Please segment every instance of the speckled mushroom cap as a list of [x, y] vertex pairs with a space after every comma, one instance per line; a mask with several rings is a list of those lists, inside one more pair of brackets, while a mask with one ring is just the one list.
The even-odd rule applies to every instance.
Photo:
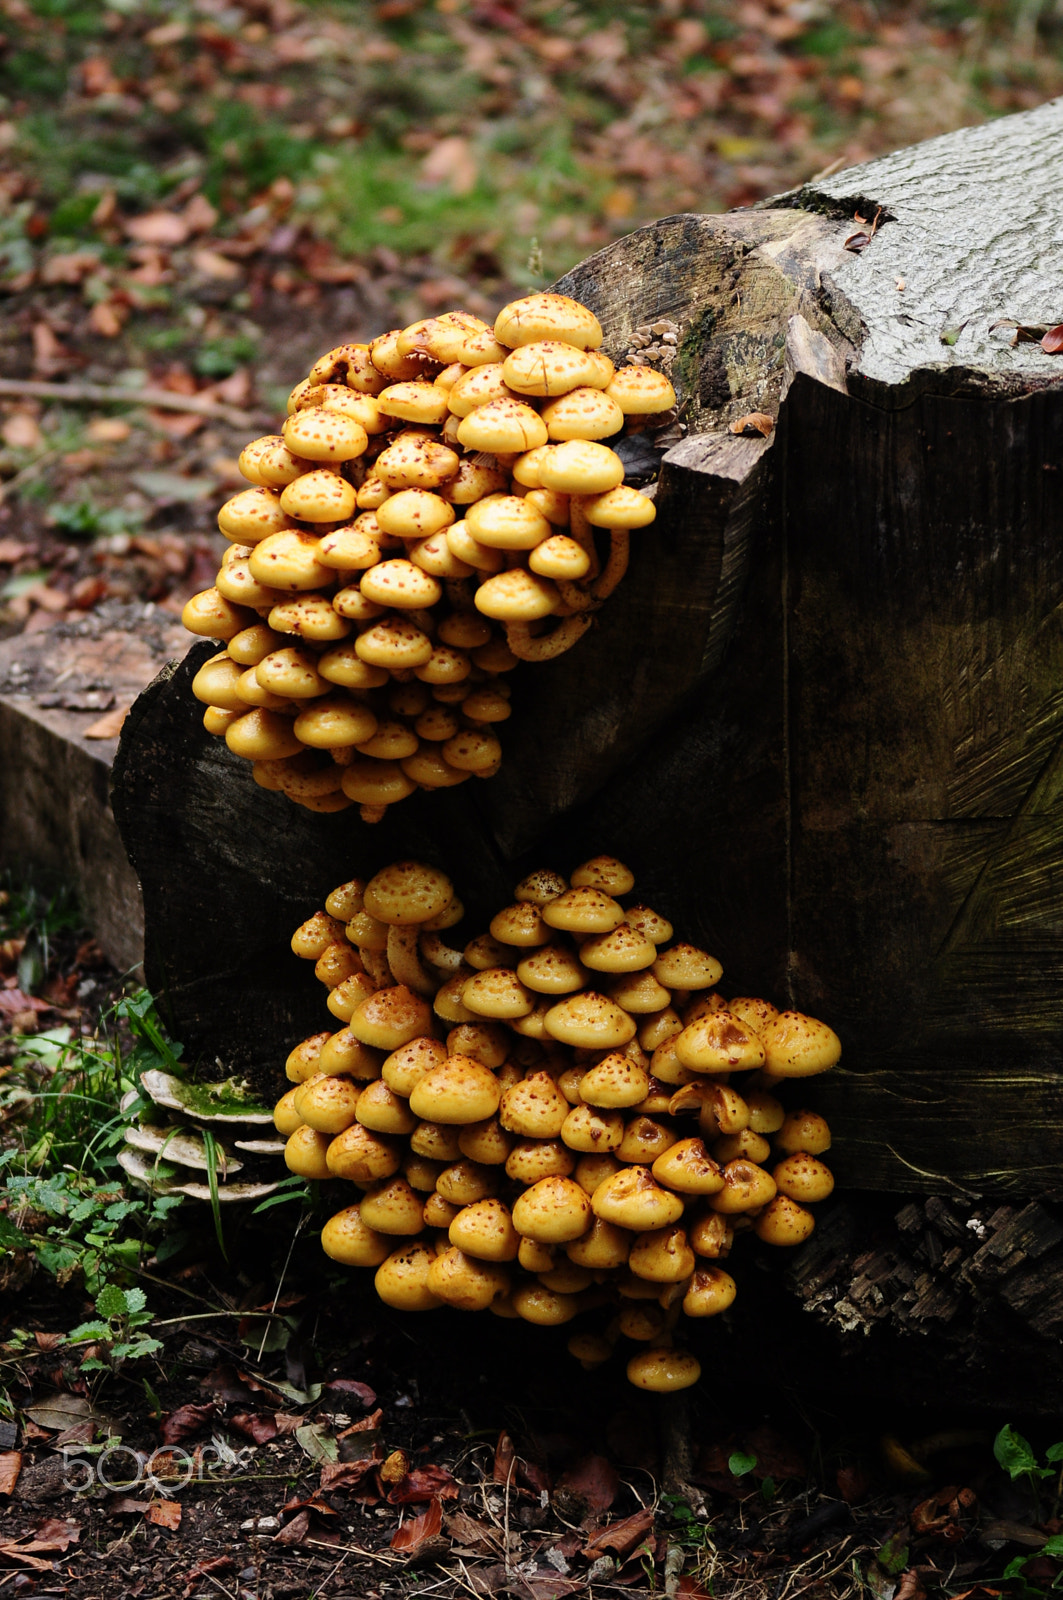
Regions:
[[444, 1063], [429, 1070], [412, 1089], [409, 1101], [411, 1110], [421, 1119], [449, 1125], [474, 1123], [492, 1117], [498, 1108], [501, 1097], [501, 1088], [496, 1077], [490, 1070], [471, 1058], [453, 1055]]
[[604, 996], [591, 991], [584, 991], [549, 1008], [544, 1020], [546, 1032], [559, 1042], [581, 1048], [608, 1050], [626, 1045], [636, 1034], [636, 1023], [622, 1009]]
[[614, 1050], [586, 1072], [580, 1082], [579, 1089], [580, 1097], [586, 1104], [609, 1109], [635, 1107], [644, 1101], [650, 1089], [650, 1077], [638, 1063]]
[[519, 902], [527, 902], [541, 907], [567, 891], [569, 884], [564, 877], [551, 869], [535, 869], [517, 884], [514, 899]]
[[650, 525], [656, 518], [656, 507], [654, 501], [647, 495], [628, 485], [621, 485], [603, 493], [590, 496], [583, 502], [583, 514], [592, 526], [613, 529], [637, 529]]
[[538, 397], [555, 397], [581, 386], [589, 385], [604, 388], [609, 375], [593, 354], [556, 339], [550, 339], [522, 345], [508, 355], [501, 368], [505, 381], [514, 391]]
[[719, 1163], [711, 1157], [700, 1138], [690, 1138], [677, 1141], [653, 1161], [651, 1171], [660, 1184], [684, 1194], [711, 1195], [723, 1189], [725, 1180]]
[[590, 440], [597, 441], [611, 437], [619, 432], [623, 425], [623, 414], [619, 406], [603, 390], [583, 385], [543, 404], [540, 415], [550, 441]]
[[524, 1191], [514, 1204], [512, 1213], [513, 1225], [520, 1235], [548, 1245], [566, 1243], [576, 1239], [586, 1232], [592, 1220], [591, 1201], [583, 1189], [572, 1179], [560, 1176], [551, 1176], [540, 1180]]
[[568, 1102], [548, 1072], [534, 1072], [520, 1082], [507, 1089], [501, 1099], [499, 1114], [502, 1127], [522, 1138], [551, 1139], [559, 1136], [570, 1108]]
[[523, 401], [503, 397], [490, 401], [474, 410], [460, 422], [457, 431], [458, 440], [466, 449], [492, 452], [523, 452], [547, 443], [549, 436], [547, 426], [537, 411]]
[[598, 888], [571, 888], [542, 906], [543, 921], [550, 927], [572, 933], [592, 935], [610, 932], [625, 921], [625, 913], [620, 904]]
[[348, 1025], [355, 1038], [375, 1048], [392, 1051], [427, 1032], [431, 1025], [431, 1011], [426, 1001], [402, 984], [377, 991], [355, 1008]]
[[590, 975], [573, 952], [559, 945], [550, 944], [535, 949], [517, 963], [517, 976], [526, 988], [543, 995], [563, 995], [573, 993], [586, 987], [591, 980]]
[[551, 292], [540, 292], [516, 300], [504, 307], [495, 319], [494, 336], [500, 344], [515, 348], [545, 340], [557, 340], [579, 349], [596, 350], [603, 341], [603, 333], [598, 320], [588, 308], [571, 298]]
[[443, 913], [453, 900], [454, 890], [450, 879], [438, 869], [417, 861], [402, 861], [384, 868], [370, 879], [363, 892], [364, 909], [379, 921], [398, 926], [406, 926], [427, 922]]
[[660, 1012], [670, 1004], [670, 991], [659, 983], [651, 971], [643, 970], [620, 975], [607, 986], [610, 998], [631, 1014], [650, 1016]]
[[[535, 621], [552, 614], [559, 604], [560, 596], [553, 582], [522, 568], [517, 567], [488, 578], [477, 590], [474, 599], [477, 610], [487, 616], [503, 621]], [[448, 537], [454, 531], [448, 529]]]
[[631, 365], [618, 368], [605, 386], [607, 394], [618, 404], [625, 415], [647, 415], [669, 410], [677, 404], [676, 392], [669, 379], [663, 374], [649, 367]]
[[596, 1187], [590, 1200], [595, 1216], [635, 1232], [651, 1230], [677, 1223], [683, 1213], [684, 1204], [678, 1195], [663, 1188], [657, 1183], [646, 1166], [624, 1166]]
[[640, 933], [623, 922], [610, 932], [591, 936], [580, 946], [580, 959], [590, 970], [612, 974], [625, 974], [643, 970], [653, 965], [657, 959], [656, 947]]
[[758, 1215], [754, 1223], [754, 1232], [763, 1243], [787, 1247], [792, 1247], [804, 1242], [815, 1228], [815, 1216], [789, 1196], [779, 1193]]
[[698, 1382], [701, 1375], [701, 1364], [690, 1351], [671, 1347], [657, 1347], [638, 1352], [627, 1363], [627, 1377], [632, 1384], [644, 1390], [659, 1393], [668, 1393], [691, 1387]]
[[767, 1070], [779, 1077], [804, 1077], [824, 1072], [835, 1065], [841, 1056], [841, 1043], [837, 1035], [823, 1022], [794, 1011], [785, 1011], [761, 1035], [765, 1049]]
[[501, 967], [482, 969], [466, 981], [461, 994], [462, 1004], [470, 1011], [481, 1017], [507, 1019], [525, 1017], [533, 1009], [534, 999], [512, 969]]

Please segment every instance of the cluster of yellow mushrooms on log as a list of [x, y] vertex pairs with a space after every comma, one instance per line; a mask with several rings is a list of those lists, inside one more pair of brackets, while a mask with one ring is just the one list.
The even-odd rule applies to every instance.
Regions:
[[825, 1119], [805, 1109], [785, 1110], [777, 1086], [827, 1070], [840, 1058], [840, 1040], [825, 1023], [755, 998], [724, 999], [715, 989], [722, 966], [705, 950], [676, 941], [666, 919], [645, 905], [621, 905], [635, 881], [623, 863], [604, 855], [585, 862], [567, 879], [548, 869], [531, 873], [481, 936], [457, 949], [445, 937], [464, 913], [447, 876], [431, 866], [407, 860], [338, 887], [292, 938], [295, 954], [314, 961], [339, 1029], [305, 1039], [287, 1059], [290, 1088], [274, 1110], [290, 1170], [312, 1179], [349, 1179], [362, 1195], [327, 1221], [321, 1243], [334, 1260], [375, 1270], [375, 1289], [387, 1304], [411, 1312], [447, 1305], [553, 1326], [600, 1307], [611, 1320], [603, 1331], [573, 1332], [568, 1349], [588, 1368], [606, 1360], [621, 1334], [643, 1346], [626, 1365], [633, 1384], [661, 1392], [694, 1384], [701, 1370], [694, 1355], [674, 1342], [679, 1317], [711, 1317], [732, 1303], [737, 1286], [720, 1263], [744, 1228], [769, 1245], [798, 1245], [815, 1226], [808, 1205], [829, 1196], [834, 1180], [820, 1156], [831, 1144]]
[[222, 506], [218, 526], [230, 541], [214, 586], [189, 600], [182, 618], [191, 632], [226, 643], [193, 680], [207, 729], [252, 763], [255, 780], [316, 811], [332, 812], [358, 803], [369, 822], [418, 788], [432, 790], [495, 773], [502, 757], [494, 726], [511, 715], [505, 674], [520, 661], [550, 660], [577, 642], [627, 569], [629, 532], [653, 522], [652, 498], [625, 484], [622, 458], [603, 441], [676, 405], [671, 381], [647, 365], [616, 367], [599, 349], [603, 330], [590, 310], [566, 296], [541, 292], [506, 305], [492, 326], [458, 310], [327, 352], [292, 392], [282, 433], [249, 443], [239, 461], [251, 485]]

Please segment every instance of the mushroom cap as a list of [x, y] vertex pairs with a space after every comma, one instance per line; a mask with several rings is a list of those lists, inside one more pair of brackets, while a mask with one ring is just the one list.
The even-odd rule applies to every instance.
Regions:
[[512, 1042], [507, 1028], [498, 1022], [478, 1021], [472, 1023], [460, 1024], [447, 1033], [447, 1055], [459, 1054], [468, 1056], [493, 1070], [502, 1066], [507, 1060]]
[[355, 650], [359, 657], [370, 665], [382, 667], [391, 671], [414, 669], [425, 664], [432, 657], [433, 649], [431, 638], [409, 618], [397, 615], [389, 615], [362, 633], [356, 641]]
[[588, 497], [583, 503], [583, 512], [587, 520], [592, 526], [613, 529], [637, 529], [651, 524], [656, 519], [656, 507], [654, 501], [646, 494], [628, 485], [622, 485], [598, 495]]
[[642, 1279], [659, 1283], [676, 1283], [689, 1278], [695, 1269], [696, 1261], [684, 1230], [674, 1224], [665, 1228], [641, 1232], [632, 1246], [628, 1261], [629, 1270]]
[[471, 367], [484, 364], [493, 364], [503, 362], [508, 352], [507, 347], [499, 343], [490, 329], [485, 329], [467, 337], [461, 345], [460, 358], [465, 364]]
[[344, 522], [353, 514], [357, 501], [357, 493], [353, 486], [336, 472], [327, 468], [318, 468], [295, 479], [284, 488], [280, 496], [281, 509], [288, 516], [311, 522]]
[[696, 1021], [675, 1037], [675, 1054], [681, 1064], [697, 1072], [710, 1072], [754, 1069], [765, 1065], [765, 1048], [760, 1039], [728, 1011], [718, 1011]]
[[583, 988], [590, 980], [588, 973], [574, 953], [559, 945], [544, 945], [524, 956], [517, 966], [517, 976], [525, 987], [537, 993], [552, 995], [570, 994]]
[[514, 348], [547, 340], [557, 340], [582, 350], [596, 350], [602, 342], [604, 336], [598, 320], [590, 310], [574, 299], [548, 291], [531, 294], [509, 303], [497, 314], [494, 326], [494, 336], [499, 343]]
[[317, 1073], [319, 1069], [317, 1063], [324, 1045], [330, 1036], [326, 1031], [303, 1040], [292, 1049], [286, 1060], [285, 1069], [288, 1079], [298, 1085]]
[[631, 1014], [651, 1018], [668, 1007], [671, 996], [669, 990], [662, 986], [650, 970], [619, 975], [608, 987], [609, 997]]
[[317, 658], [317, 669], [320, 676], [328, 682], [351, 688], [363, 689], [381, 686], [388, 681], [388, 674], [384, 669], [366, 663], [358, 655], [354, 643], [350, 642], [327, 651]]
[[544, 924], [538, 906], [530, 902], [517, 900], [513, 905], [504, 908], [493, 917], [489, 925], [491, 937], [503, 944], [521, 948], [534, 948], [547, 945], [551, 936], [549, 928]]
[[670, 1127], [642, 1113], [637, 1113], [630, 1117], [626, 1125], [623, 1139], [617, 1151], [618, 1159], [624, 1162], [637, 1162], [652, 1163], [669, 1148], [677, 1142], [677, 1136]]
[[655, 946], [637, 931], [622, 923], [610, 932], [591, 936], [580, 946], [580, 961], [593, 971], [614, 974], [640, 971], [654, 965], [657, 959]]
[[413, 792], [416, 786], [395, 762], [377, 760], [370, 757], [360, 761], [354, 761], [342, 769], [341, 785], [344, 793], [354, 801], [369, 805], [385, 805], [396, 803]]
[[504, 558], [501, 552], [479, 543], [462, 520], [448, 527], [444, 535], [450, 556], [476, 571], [490, 573], [498, 572], [504, 564]]
[[440, 1164], [435, 1179], [436, 1183], [446, 1164], [460, 1160], [461, 1156], [457, 1127], [436, 1121], [420, 1121], [409, 1138], [410, 1150], [416, 1155]]
[[574, 582], [584, 577], [590, 569], [590, 556], [583, 546], [567, 535], [557, 533], [543, 540], [529, 555], [529, 569], [538, 575], [555, 581], [559, 580]]
[[454, 899], [454, 889], [450, 879], [438, 869], [417, 861], [407, 860], [393, 863], [374, 875], [365, 886], [363, 893], [363, 908], [377, 920], [395, 926], [411, 926], [429, 921], [443, 913]]
[[557, 1326], [570, 1320], [581, 1310], [581, 1302], [575, 1295], [560, 1293], [542, 1284], [522, 1284], [513, 1294], [512, 1301], [514, 1308], [521, 1319], [542, 1326]]
[[454, 522], [455, 514], [449, 500], [430, 490], [419, 488], [399, 489], [385, 501], [374, 515], [380, 531], [388, 535], [405, 539], [426, 538], [443, 530]]
[[750, 1029], [759, 1035], [779, 1018], [780, 1012], [772, 1003], [764, 999], [756, 998], [740, 997], [727, 1002], [727, 1009]]
[[541, 907], [565, 892], [569, 886], [567, 882], [562, 876], [551, 869], [541, 868], [529, 873], [517, 886], [515, 892], [515, 900], [519, 902], [527, 902]]
[[365, 572], [359, 583], [359, 589], [363, 596], [375, 604], [399, 609], [424, 610], [436, 605], [442, 597], [443, 591], [440, 581], [405, 557], [382, 560]]
[[499, 467], [468, 457], [461, 457], [456, 475], [443, 487], [441, 492], [447, 501], [455, 505], [468, 505], [493, 492], [507, 492], [509, 488], [509, 475]]
[[786, 1118], [785, 1109], [779, 1100], [764, 1091], [754, 1090], [745, 1095], [750, 1114], [749, 1128], [760, 1135], [777, 1133], [782, 1128]]
[[542, 408], [540, 416], [550, 440], [562, 442], [576, 440], [598, 441], [615, 435], [623, 426], [624, 417], [619, 405], [601, 389], [589, 386], [581, 386], [547, 402]]
[[636, 1353], [627, 1363], [627, 1378], [635, 1387], [652, 1392], [667, 1393], [691, 1387], [698, 1382], [701, 1374], [700, 1363], [690, 1351], [670, 1347], [656, 1347]]
[[594, 1214], [604, 1220], [635, 1232], [654, 1230], [678, 1222], [683, 1213], [684, 1204], [678, 1195], [661, 1188], [646, 1166], [625, 1166], [598, 1184], [590, 1198]]
[[373, 1280], [377, 1295], [387, 1304], [397, 1309], [408, 1311], [432, 1310], [444, 1302], [428, 1289], [428, 1272], [436, 1257], [432, 1248], [416, 1240], [394, 1252], [379, 1267]]
[[268, 535], [288, 526], [288, 517], [281, 505], [280, 495], [270, 488], [257, 486], [249, 490], [244, 490], [229, 499], [219, 511], [217, 520], [220, 531], [234, 542], [253, 545]]
[[711, 1210], [690, 1221], [688, 1232], [691, 1244], [697, 1254], [710, 1259], [718, 1259], [729, 1254], [733, 1240], [733, 1228], [726, 1217]]
[[668, 942], [673, 936], [673, 925], [647, 906], [636, 906], [626, 909], [625, 917], [631, 927], [635, 928], [657, 946]]
[[333, 584], [336, 571], [320, 560], [317, 537], [313, 533], [289, 528], [266, 535], [251, 551], [247, 559], [247, 568], [252, 578], [260, 584], [276, 590], [320, 590]]
[[459, 1137], [459, 1146], [462, 1154], [483, 1165], [505, 1165], [515, 1143], [514, 1137], [503, 1128], [500, 1119], [496, 1116], [476, 1123], [463, 1125]]
[[628, 894], [634, 886], [635, 879], [629, 868], [616, 858], [606, 855], [600, 855], [584, 862], [571, 873], [572, 888], [583, 887], [596, 888], [611, 896]]
[[803, 1077], [823, 1072], [834, 1066], [841, 1057], [841, 1043], [835, 1032], [822, 1022], [795, 1011], [785, 1011], [761, 1035], [765, 1050], [767, 1070], [778, 1077]]
[[274, 1128], [286, 1139], [299, 1127], [304, 1124], [294, 1104], [294, 1096], [301, 1085], [297, 1084], [287, 1091], [275, 1105], [273, 1114]]
[[356, 1120], [372, 1131], [389, 1135], [407, 1135], [412, 1132], [417, 1120], [411, 1111], [405, 1098], [398, 1096], [381, 1078], [368, 1083], [361, 1093], [356, 1111]]
[[550, 927], [579, 934], [598, 934], [610, 932], [626, 920], [624, 910], [616, 901], [599, 889], [585, 887], [569, 889], [548, 901], [542, 908], [543, 921]]
[[675, 1143], [653, 1161], [652, 1172], [658, 1182], [683, 1194], [704, 1195], [717, 1193], [723, 1189], [725, 1181], [719, 1164], [708, 1152], [701, 1138], [687, 1138]]
[[478, 1016], [507, 1019], [525, 1016], [533, 1009], [534, 1001], [514, 972], [506, 967], [485, 968], [467, 980], [462, 990], [462, 1005]]
[[501, 1098], [499, 1117], [504, 1128], [523, 1138], [553, 1139], [559, 1136], [569, 1112], [569, 1104], [552, 1076], [546, 1071], [531, 1072], [520, 1082], [507, 1089]]
[[519, 1235], [514, 1227], [509, 1209], [500, 1199], [489, 1197], [465, 1206], [449, 1225], [450, 1243], [474, 1258], [498, 1262], [516, 1260], [520, 1239]]
[[574, 1106], [565, 1118], [560, 1133], [561, 1139], [568, 1147], [581, 1153], [594, 1153], [616, 1149], [621, 1145], [624, 1135], [624, 1124], [622, 1115], [618, 1112], [598, 1109], [587, 1104]]
[[462, 373], [445, 396], [450, 414], [463, 419], [484, 405], [498, 399], [516, 399], [520, 398], [506, 382], [502, 361], [479, 364]]
[[[825, 1199], [833, 1192], [834, 1180], [829, 1168], [814, 1156], [805, 1152], [795, 1152], [777, 1164], [772, 1174], [780, 1194], [803, 1204], [815, 1203]], [[306, 1122], [311, 1120], [302, 1109], [302, 1100], [298, 1106]]]
[[376, 1267], [385, 1259], [392, 1248], [391, 1239], [367, 1226], [362, 1219], [358, 1205], [352, 1205], [334, 1214], [325, 1224], [321, 1233], [321, 1243], [325, 1253], [335, 1260], [347, 1265], [362, 1267]]
[[812, 1155], [818, 1155], [829, 1149], [831, 1144], [830, 1130], [825, 1118], [813, 1111], [802, 1109], [787, 1113], [774, 1141], [776, 1148], [786, 1154], [802, 1151]]
[[547, 339], [520, 346], [507, 356], [501, 369], [504, 380], [510, 388], [524, 394], [540, 397], [555, 397], [584, 385], [595, 385], [595, 379], [602, 375], [599, 364], [582, 349], [556, 339]]
[[334, 694], [315, 699], [311, 705], [297, 716], [293, 725], [293, 731], [303, 744], [312, 748], [326, 749], [347, 747], [359, 744], [372, 737], [377, 728], [377, 718], [367, 706], [342, 694]]
[[654, 1342], [666, 1333], [665, 1314], [660, 1305], [642, 1302], [624, 1304], [617, 1314], [616, 1327], [625, 1337], [642, 1342]]
[[632, 1018], [604, 996], [591, 991], [584, 991], [551, 1007], [546, 1014], [544, 1024], [547, 1033], [559, 1042], [583, 1048], [610, 1049], [625, 1045], [635, 1036], [636, 1026]]
[[565, 1252], [569, 1259], [578, 1265], [593, 1271], [603, 1271], [619, 1268], [626, 1264], [633, 1241], [633, 1235], [628, 1231], [594, 1216], [591, 1225], [585, 1234], [565, 1246]]
[[496, 453], [523, 452], [547, 443], [549, 435], [546, 423], [532, 407], [517, 399], [498, 398], [478, 407], [461, 421], [457, 430], [458, 440], [466, 450]]
[[516, 1138], [505, 1160], [505, 1174], [515, 1182], [530, 1185], [547, 1176], [567, 1176], [575, 1170], [576, 1162], [572, 1154], [560, 1140], [531, 1136], [523, 1138]]
[[350, 415], [331, 407], [315, 406], [297, 410], [283, 424], [282, 432], [285, 444], [294, 455], [313, 462], [341, 462], [361, 456], [368, 447], [368, 437], [365, 429]]
[[682, 943], [659, 953], [653, 969], [655, 975], [662, 984], [670, 988], [698, 989], [711, 987], [718, 981], [723, 969], [720, 963], [706, 951], [689, 944]]
[[273, 606], [269, 613], [269, 626], [279, 633], [296, 635], [321, 642], [332, 642], [347, 636], [351, 630], [351, 623], [335, 611], [327, 595], [312, 593], [303, 593]]
[[801, 1244], [810, 1236], [815, 1226], [815, 1216], [787, 1195], [779, 1193], [758, 1215], [754, 1223], [754, 1230], [758, 1238], [765, 1243], [785, 1247], [791, 1247]]
[[512, 1213], [513, 1225], [518, 1233], [539, 1243], [550, 1245], [567, 1243], [578, 1238], [586, 1232], [592, 1220], [591, 1200], [580, 1186], [569, 1177], [551, 1176], [542, 1179], [522, 1192], [514, 1204]]
[[758, 1164], [764, 1164], [770, 1158], [771, 1150], [769, 1142], [761, 1135], [747, 1127], [737, 1133], [720, 1137], [713, 1142], [712, 1149], [713, 1158], [721, 1165], [740, 1158], [748, 1159]]
[[465, 518], [466, 527], [476, 540], [489, 548], [508, 550], [531, 550], [550, 537], [552, 530], [550, 522], [522, 497], [505, 494], [493, 494], [469, 506]]
[[777, 1187], [773, 1177], [757, 1164], [746, 1159], [741, 1158], [727, 1163], [723, 1170], [725, 1185], [722, 1190], [710, 1198], [709, 1204], [712, 1209], [727, 1215], [731, 1215], [759, 1209], [775, 1197]]
[[356, 1120], [356, 1109], [361, 1090], [348, 1078], [321, 1074], [309, 1079], [296, 1089], [294, 1105], [302, 1121], [316, 1131], [333, 1135], [341, 1132]]
[[452, 1056], [444, 1063], [431, 1069], [414, 1087], [410, 1095], [410, 1109], [420, 1118], [448, 1125], [478, 1122], [493, 1116], [498, 1108], [502, 1090], [493, 1073], [478, 1062], [464, 1056]]
[[437, 425], [443, 422], [447, 414], [447, 392], [422, 379], [406, 379], [388, 385], [376, 397], [376, 405], [385, 415], [424, 425]]
[[458, 1160], [445, 1168], [437, 1177], [436, 1192], [452, 1204], [467, 1205], [496, 1194], [499, 1183], [499, 1175], [494, 1166], [482, 1165], [464, 1156], [459, 1156]]
[[534, 621], [552, 614], [560, 599], [557, 589], [551, 581], [517, 566], [488, 578], [477, 590], [474, 597], [474, 604], [481, 613], [498, 620], [509, 621]]
[[609, 1177], [622, 1170], [620, 1164], [611, 1153], [583, 1154], [576, 1163], [573, 1173], [574, 1178], [590, 1196]]
[[645, 366], [630, 365], [618, 368], [606, 386], [606, 393], [618, 404], [625, 415], [647, 415], [669, 410], [677, 404], [676, 392], [669, 379], [652, 368]]
[[459, 457], [457, 453], [436, 439], [423, 434], [408, 433], [401, 436], [383, 450], [374, 462], [374, 471], [381, 482], [390, 490], [410, 488], [433, 489], [439, 487], [455, 476], [458, 469]]
[[733, 1278], [723, 1268], [699, 1268], [695, 1271], [683, 1300], [683, 1310], [685, 1315], [693, 1317], [703, 1317], [715, 1315], [728, 1308], [736, 1297], [737, 1287]]
[[394, 1139], [382, 1137], [356, 1122], [332, 1139], [327, 1148], [326, 1157], [328, 1172], [331, 1176], [348, 1179], [355, 1182], [370, 1182], [387, 1177], [397, 1171], [400, 1165], [400, 1147]]
[[284, 1160], [289, 1170], [297, 1175], [314, 1180], [322, 1180], [332, 1175], [327, 1159], [327, 1153], [330, 1146], [330, 1136], [302, 1124], [291, 1133], [286, 1142], [284, 1154]]
[[637, 1063], [619, 1052], [613, 1051], [586, 1072], [580, 1082], [579, 1090], [582, 1100], [588, 1105], [609, 1109], [621, 1109], [640, 1105], [650, 1090], [650, 1077]]
[[367, 1227], [382, 1235], [406, 1235], [415, 1236], [421, 1233], [424, 1225], [424, 1206], [404, 1177], [396, 1175], [373, 1184], [365, 1193], [359, 1205], [359, 1212], [363, 1222]]
[[424, 1203], [423, 1220], [426, 1227], [441, 1229], [447, 1229], [460, 1210], [460, 1206], [445, 1199], [439, 1194], [434, 1192], [428, 1195]]
[[431, 1025], [431, 1009], [424, 1000], [402, 984], [377, 991], [357, 1006], [351, 1017], [348, 1025], [354, 1037], [375, 1048], [392, 1051], [427, 1032]]
[[566, 494], [595, 495], [610, 491], [622, 484], [624, 475], [623, 462], [617, 453], [609, 447], [590, 440], [575, 439], [549, 446], [537, 460], [523, 468], [526, 476], [533, 474], [538, 477], [539, 483], [530, 487], [542, 487]]
[[307, 699], [326, 694], [329, 686], [316, 670], [316, 659], [308, 649], [297, 647], [288, 647], [272, 651], [252, 670], [260, 687], [270, 693], [280, 695], [287, 699]]
[[230, 723], [225, 733], [225, 743], [237, 756], [254, 761], [282, 759], [297, 754], [303, 747], [293, 730], [290, 719], [267, 709], [253, 708]]
[[396, 1094], [408, 1098], [413, 1088], [430, 1069], [445, 1063], [448, 1058], [446, 1046], [438, 1040], [425, 1035], [411, 1040], [390, 1053], [383, 1062], [381, 1072], [383, 1082]]
[[331, 530], [317, 539], [316, 556], [322, 564], [338, 571], [367, 568], [380, 559], [380, 529], [374, 512], [362, 512], [353, 522]]

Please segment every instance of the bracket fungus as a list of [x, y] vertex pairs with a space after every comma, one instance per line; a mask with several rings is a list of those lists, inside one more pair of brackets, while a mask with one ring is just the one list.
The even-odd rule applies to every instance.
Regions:
[[827, 1024], [749, 995], [728, 1002], [715, 988], [723, 969], [711, 952], [673, 940], [672, 924], [648, 906], [622, 904], [635, 882], [624, 863], [599, 855], [564, 877], [546, 868], [527, 875], [483, 932], [468, 940], [448, 933], [464, 916], [449, 877], [435, 866], [405, 860], [340, 885], [292, 937], [293, 953], [314, 965], [332, 1014], [346, 1026], [302, 1040], [290, 1053], [274, 1121], [289, 1169], [312, 1178], [355, 1182], [361, 1193], [326, 1222], [321, 1245], [336, 1262], [373, 1269], [380, 1298], [398, 1309], [486, 1310], [549, 1327], [580, 1319], [568, 1347], [586, 1366], [601, 1363], [621, 1335], [643, 1346], [628, 1364], [628, 1377], [639, 1387], [663, 1393], [696, 1383], [700, 1364], [677, 1340], [685, 1319], [705, 1319], [727, 1310], [738, 1288], [721, 1264], [743, 1232], [764, 1246], [798, 1246], [815, 1228], [814, 1205], [830, 1195], [829, 1128], [816, 1111], [785, 1106], [786, 1080], [828, 1070], [841, 1048]]
[[[599, 349], [603, 330], [588, 307], [549, 291], [504, 306], [492, 327], [460, 309], [388, 331], [367, 344], [344, 344], [323, 355], [291, 393], [282, 431], [249, 442], [238, 459], [250, 487], [232, 496], [218, 513], [218, 527], [231, 543], [214, 586], [190, 599], [182, 615], [191, 633], [218, 641], [224, 651], [195, 679], [207, 729], [256, 766], [255, 779], [311, 810], [338, 811], [357, 804], [368, 823], [417, 789], [436, 790], [497, 772], [503, 749], [488, 726], [509, 716], [504, 675], [522, 661], [548, 661], [576, 644], [627, 568], [630, 530], [649, 526], [657, 514], [652, 497], [625, 484], [622, 458], [606, 441], [674, 409], [677, 397], [667, 376], [641, 365], [617, 368]], [[445, 736], [421, 718], [432, 703], [452, 709]], [[411, 673], [427, 687], [415, 711], [404, 693]], [[268, 633], [265, 650], [249, 641]]]

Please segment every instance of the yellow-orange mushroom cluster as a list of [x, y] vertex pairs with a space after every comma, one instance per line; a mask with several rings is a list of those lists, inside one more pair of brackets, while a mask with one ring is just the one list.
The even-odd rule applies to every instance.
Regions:
[[252, 485], [222, 506], [218, 525], [230, 542], [214, 586], [189, 600], [182, 617], [191, 632], [225, 643], [194, 679], [193, 692], [206, 706], [204, 725], [252, 763], [255, 780], [318, 812], [359, 804], [366, 822], [416, 790], [444, 788], [497, 771], [502, 755], [494, 727], [511, 715], [505, 674], [519, 662], [550, 659], [575, 644], [627, 569], [629, 533], [655, 519], [653, 499], [624, 484], [622, 459], [603, 440], [676, 404], [671, 381], [647, 366], [616, 367], [600, 350], [603, 329], [588, 308], [562, 295], [541, 293], [510, 303], [491, 325], [458, 310], [327, 352], [292, 392], [282, 433], [254, 440], [240, 455], [240, 469]]
[[338, 1028], [297, 1044], [286, 1062], [292, 1086], [275, 1108], [290, 1170], [312, 1179], [349, 1179], [361, 1196], [329, 1219], [322, 1233], [323, 1248], [335, 1260], [375, 1270], [376, 1290], [389, 1305], [410, 1311], [449, 1305], [553, 1326], [605, 1306], [605, 1331], [575, 1331], [568, 1347], [587, 1367], [606, 1360], [620, 1335], [644, 1346], [627, 1364], [632, 1383], [655, 1391], [687, 1386], [700, 1374], [696, 1357], [673, 1342], [679, 1317], [709, 1318], [730, 1306], [737, 1285], [721, 1264], [742, 1229], [773, 1245], [798, 1245], [815, 1226], [809, 1206], [830, 1194], [834, 1179], [821, 1157], [831, 1142], [827, 1123], [812, 1110], [787, 1110], [776, 1092], [790, 1080], [823, 1072], [838, 1062], [841, 1043], [826, 1023], [757, 998], [720, 996], [721, 963], [703, 949], [675, 940], [670, 922], [647, 906], [620, 903], [635, 886], [631, 872], [614, 858], [598, 856], [565, 878], [547, 869], [527, 876], [485, 932], [458, 949], [444, 936], [464, 915], [447, 875], [420, 862], [396, 862], [369, 880], [343, 883], [293, 936], [295, 954], [314, 961]]

